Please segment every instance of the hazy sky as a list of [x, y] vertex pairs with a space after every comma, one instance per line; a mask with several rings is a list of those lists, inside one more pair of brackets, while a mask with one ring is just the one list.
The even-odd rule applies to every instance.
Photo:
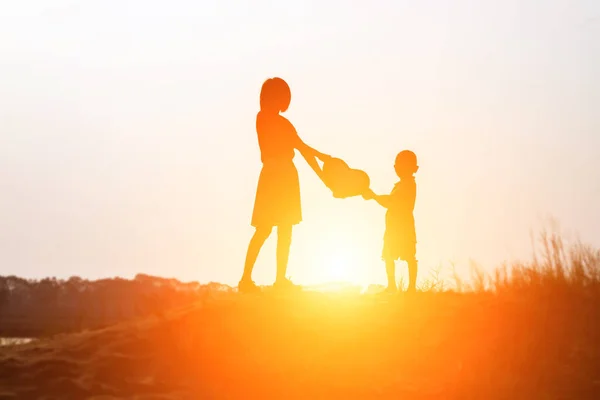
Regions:
[[[0, 273], [30, 277], [78, 275], [91, 278], [117, 275], [130, 277], [139, 272], [188, 279], [237, 283], [252, 230], [249, 224], [260, 163], [255, 127], [260, 86], [267, 77], [279, 76], [289, 81], [293, 99], [287, 116], [307, 143], [370, 173], [375, 192], [389, 192], [396, 181], [392, 166], [397, 151], [410, 148], [419, 155], [418, 192], [415, 213], [423, 278], [429, 268], [453, 260], [464, 266], [470, 257], [490, 268], [503, 260], [530, 255], [530, 229], [538, 229], [549, 215], [557, 219], [565, 230], [594, 245], [600, 243], [600, 1], [482, 0], [354, 2], [335, 0], [280, 2], [252, 1], [41, 1], [13, 0], [0, 4]], [[300, 284], [340, 278], [382, 283], [386, 274], [380, 259], [385, 210], [359, 198], [335, 200], [299, 155], [295, 159], [300, 173], [304, 220], [294, 231], [289, 273]], [[269, 283], [275, 276], [275, 236], [258, 259], [255, 281]]]

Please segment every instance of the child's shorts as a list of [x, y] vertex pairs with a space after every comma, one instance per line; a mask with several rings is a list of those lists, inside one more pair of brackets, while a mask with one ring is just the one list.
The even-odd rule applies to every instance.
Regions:
[[384, 235], [384, 242], [382, 254], [382, 260], [396, 260], [411, 261], [416, 259], [416, 241], [401, 234], [398, 234], [386, 231]]

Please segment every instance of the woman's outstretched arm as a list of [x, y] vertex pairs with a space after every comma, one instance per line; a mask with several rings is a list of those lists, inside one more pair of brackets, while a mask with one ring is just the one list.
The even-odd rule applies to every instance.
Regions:
[[320, 152], [306, 144], [298, 137], [298, 143], [297, 148], [305, 159], [309, 165], [318, 176], [323, 180], [322, 170], [320, 166], [317, 161], [317, 158], [323, 161], [331, 160], [331, 156]]
[[297, 148], [305, 158], [310, 157], [317, 158], [321, 160], [321, 161], [325, 161], [331, 159], [331, 156], [320, 152], [304, 143], [299, 137], [299, 144]]

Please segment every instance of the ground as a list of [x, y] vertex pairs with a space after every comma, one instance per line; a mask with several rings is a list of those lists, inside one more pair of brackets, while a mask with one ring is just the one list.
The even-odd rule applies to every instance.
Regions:
[[598, 299], [576, 294], [496, 295], [492, 294], [418, 293], [413, 296], [382, 297], [373, 295], [308, 293], [285, 296], [269, 293], [254, 296], [231, 293], [164, 314], [122, 323], [102, 329], [61, 335], [27, 344], [0, 348], [0, 399], [111, 399], [227, 399], [358, 398], [462, 399], [597, 398], [600, 393], [600, 312]]

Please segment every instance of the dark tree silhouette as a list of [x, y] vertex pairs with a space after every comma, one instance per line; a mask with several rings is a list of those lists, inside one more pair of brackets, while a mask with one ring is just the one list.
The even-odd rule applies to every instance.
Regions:
[[0, 277], [0, 336], [31, 336], [96, 327], [135, 317], [162, 313], [169, 309], [183, 306], [206, 299], [207, 295], [217, 295], [234, 291], [230, 286], [213, 282], [203, 285], [197, 282], [184, 283], [174, 279], [168, 279], [139, 274], [132, 280], [117, 278], [90, 281], [77, 276], [64, 280], [53, 278], [45, 278], [41, 280], [28, 280], [14, 276]]

